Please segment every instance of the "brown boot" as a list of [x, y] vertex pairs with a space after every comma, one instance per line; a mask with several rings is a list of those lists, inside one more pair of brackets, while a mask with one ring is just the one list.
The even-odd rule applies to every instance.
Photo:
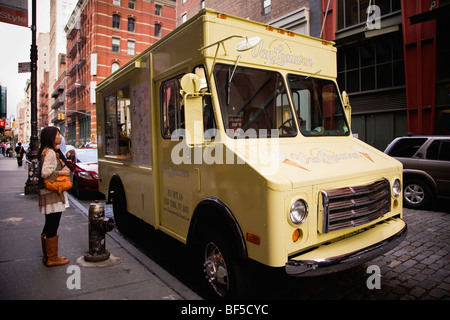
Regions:
[[45, 246], [47, 258], [46, 264], [48, 267], [55, 266], [65, 265], [65, 264], [69, 263], [69, 260], [63, 259], [62, 257], [58, 257], [58, 240], [59, 236], [57, 234], [55, 237], [51, 238], [45, 238]]
[[[45, 245], [46, 234], [44, 233], [42, 233], [41, 236], [41, 244], [42, 248], [43, 256], [42, 260], [44, 264], [47, 262], [46, 246]], [[56, 257], [61, 260], [65, 260], [65, 257], [63, 256], [61, 257]]]

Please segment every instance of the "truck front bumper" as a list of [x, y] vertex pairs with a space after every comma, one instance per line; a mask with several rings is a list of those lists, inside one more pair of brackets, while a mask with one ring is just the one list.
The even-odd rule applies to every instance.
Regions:
[[[291, 259], [286, 263], [285, 268], [286, 273], [291, 276], [304, 277], [323, 275], [351, 268], [371, 260], [391, 250], [399, 244], [406, 238], [407, 232], [407, 226], [403, 219], [391, 219], [376, 225], [363, 232], [348, 238], [326, 245], [322, 245], [315, 249], [304, 254], [301, 254]], [[341, 254], [335, 254], [342, 251], [346, 252]]]

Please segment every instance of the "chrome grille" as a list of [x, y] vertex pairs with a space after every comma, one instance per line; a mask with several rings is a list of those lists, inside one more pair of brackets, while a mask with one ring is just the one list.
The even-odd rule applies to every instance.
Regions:
[[363, 186], [347, 187], [337, 189], [321, 191], [322, 199], [322, 214], [319, 214], [318, 228], [320, 233], [327, 233], [333, 231], [365, 224], [378, 218], [390, 211], [390, 186], [388, 181], [384, 179], [368, 185]]

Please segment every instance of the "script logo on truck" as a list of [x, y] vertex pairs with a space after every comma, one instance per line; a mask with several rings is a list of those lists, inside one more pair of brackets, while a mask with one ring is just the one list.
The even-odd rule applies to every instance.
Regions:
[[[252, 56], [270, 60], [271, 64], [276, 64], [282, 66], [286, 63], [305, 66], [312, 67], [313, 63], [311, 58], [306, 57], [299, 55], [292, 54], [292, 51], [288, 44], [283, 41], [279, 40], [272, 41], [269, 45], [267, 49], [264, 48], [264, 42], [262, 39], [259, 44], [255, 46], [252, 50]], [[284, 52], [286, 47], [289, 53]]]

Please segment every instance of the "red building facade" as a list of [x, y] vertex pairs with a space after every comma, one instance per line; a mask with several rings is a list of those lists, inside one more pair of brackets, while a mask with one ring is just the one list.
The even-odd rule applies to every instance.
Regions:
[[309, 7], [309, 0], [270, 0], [272, 1], [256, 0], [251, 1], [245, 0], [176, 0], [177, 6], [177, 26], [182, 24], [186, 20], [190, 18], [204, 8], [210, 8], [225, 13], [256, 21], [264, 23], [271, 22], [276, 19], [290, 13], [303, 7]]
[[39, 103], [38, 112], [38, 128], [42, 128], [48, 126], [49, 124], [49, 96], [48, 92], [49, 88], [49, 73], [50, 72], [46, 71], [43, 74], [43, 82], [42, 80], [39, 86], [39, 94], [38, 99]]
[[450, 1], [440, 0], [441, 1], [418, 0], [410, 1], [402, 0], [402, 18], [405, 61], [405, 71], [407, 90], [407, 107], [408, 127], [411, 132], [422, 134], [450, 134], [450, 65], [448, 61], [450, 50], [448, 32], [450, 28]]
[[176, 24], [175, 1], [169, 0], [150, 1], [142, 0], [80, 0], [76, 6], [72, 15], [66, 27], [67, 43], [66, 97], [67, 101], [65, 119], [67, 126], [66, 143], [77, 146], [83, 142], [96, 142], [95, 88], [97, 84], [138, 54], [174, 29]]

